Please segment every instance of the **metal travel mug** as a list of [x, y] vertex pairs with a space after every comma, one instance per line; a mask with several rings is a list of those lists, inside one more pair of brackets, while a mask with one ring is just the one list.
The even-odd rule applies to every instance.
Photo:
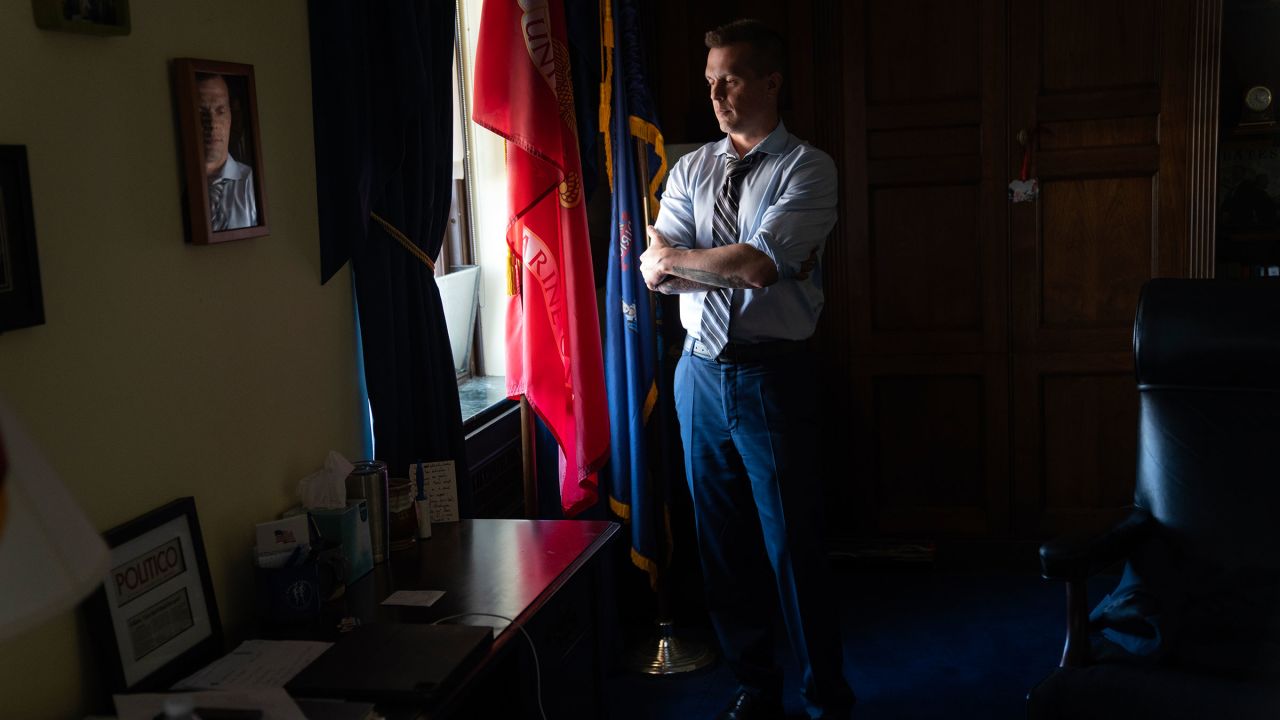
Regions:
[[353, 471], [347, 476], [346, 483], [347, 498], [365, 499], [368, 505], [372, 552], [374, 563], [383, 563], [389, 551], [389, 521], [388, 472], [386, 463], [381, 461], [361, 461], [355, 463]]

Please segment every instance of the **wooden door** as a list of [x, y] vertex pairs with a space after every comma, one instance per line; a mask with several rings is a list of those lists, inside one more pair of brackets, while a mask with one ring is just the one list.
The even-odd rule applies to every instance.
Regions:
[[[827, 425], [824, 435], [828, 520], [833, 537], [1032, 538], [1105, 521], [1131, 496], [1136, 426], [1129, 333], [1138, 289], [1149, 276], [1211, 274], [1219, 0], [803, 0], [791, 3], [660, 0], [652, 12], [653, 82], [668, 143], [706, 141], [717, 136], [702, 82], [704, 30], [739, 15], [756, 15], [790, 39], [791, 93], [783, 113], [789, 129], [833, 155], [840, 173], [840, 218], [823, 258], [826, 303], [819, 329]], [[1005, 188], [1020, 168], [1022, 128], [1027, 130], [1043, 189], [1038, 203], [1011, 206]]]
[[843, 99], [842, 221], [827, 253], [827, 299], [822, 331], [832, 387], [830, 416], [851, 415], [848, 434], [830, 439], [837, 506], [850, 509], [835, 516], [835, 535], [988, 536], [1005, 534], [1008, 526], [1008, 457], [1007, 226], [1005, 210], [1006, 86], [1005, 8], [1003, 0], [857, 0], [842, 7]]
[[[1201, 178], [1213, 135], [1205, 133], [1202, 101], [1211, 97], [1205, 83], [1216, 83], [1216, 55], [1200, 52], [1216, 40], [1215, 3], [1174, 0], [1024, 0], [1010, 5], [1010, 175], [1018, 171], [1027, 142], [1041, 190], [1038, 202], [1010, 205], [1015, 531], [1033, 537], [1110, 522], [1131, 501], [1136, 454], [1137, 396], [1133, 379], [1131, 347], [1133, 321], [1140, 290], [1149, 277], [1190, 275], [1203, 264], [1196, 249], [1212, 242], [1194, 216], [1205, 207]], [[1198, 64], [1211, 63], [1215, 73], [1197, 72]]]

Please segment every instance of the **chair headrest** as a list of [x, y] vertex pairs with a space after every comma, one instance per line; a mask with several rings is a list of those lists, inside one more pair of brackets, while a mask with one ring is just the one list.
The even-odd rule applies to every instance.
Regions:
[[1138, 385], [1214, 387], [1250, 389], [1280, 389], [1280, 281], [1241, 281], [1161, 278], [1148, 281], [1142, 292], [1135, 321], [1133, 343]]

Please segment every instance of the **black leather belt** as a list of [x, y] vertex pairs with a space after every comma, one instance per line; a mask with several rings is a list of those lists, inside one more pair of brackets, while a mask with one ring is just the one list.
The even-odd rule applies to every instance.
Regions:
[[743, 363], [758, 362], [802, 352], [809, 348], [808, 340], [781, 340], [756, 343], [727, 343], [718, 357], [711, 355], [707, 347], [697, 338], [686, 336], [683, 346], [684, 351], [704, 359], [725, 363]]

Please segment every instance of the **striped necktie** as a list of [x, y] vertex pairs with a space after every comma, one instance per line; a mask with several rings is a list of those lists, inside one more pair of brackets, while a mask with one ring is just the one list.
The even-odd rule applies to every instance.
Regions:
[[[713, 248], [739, 242], [738, 205], [743, 179], [755, 165], [760, 153], [753, 153], [741, 159], [728, 158], [726, 177], [716, 199], [713, 215]], [[701, 321], [700, 339], [712, 357], [718, 356], [727, 342], [730, 317], [731, 288], [716, 288], [707, 292], [704, 300]]]
[[226, 230], [228, 223], [228, 215], [224, 202], [227, 179], [218, 179], [209, 184], [209, 197], [211, 217], [211, 228], [215, 231]]

